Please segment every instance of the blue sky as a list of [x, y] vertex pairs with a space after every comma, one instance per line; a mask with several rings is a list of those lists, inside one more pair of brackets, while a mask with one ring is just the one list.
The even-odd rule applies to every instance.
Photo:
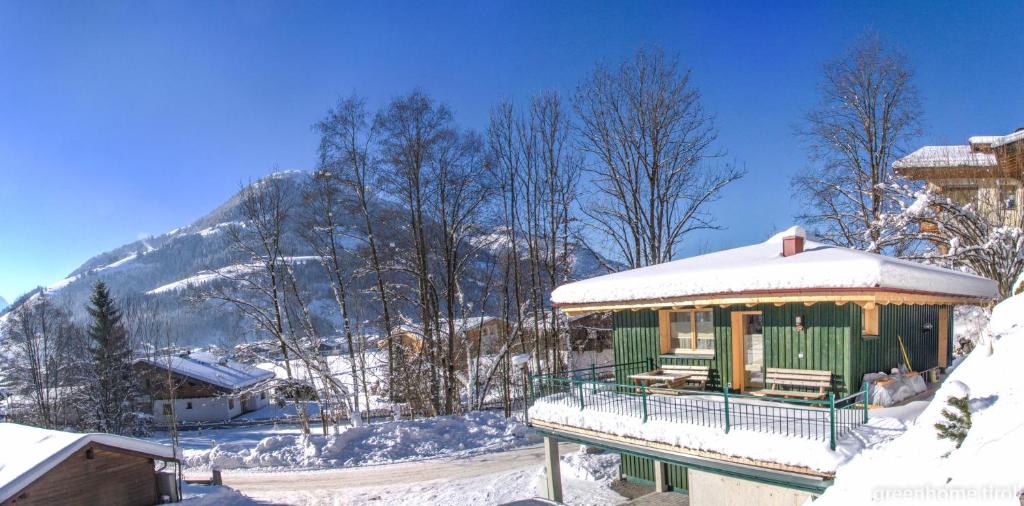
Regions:
[[0, 2], [0, 296], [9, 299], [37, 285], [57, 281], [89, 257], [147, 234], [158, 234], [191, 222], [229, 197], [241, 183], [276, 168], [309, 168], [314, 163], [316, 138], [309, 126], [340, 96], [359, 92], [374, 106], [418, 86], [451, 105], [463, 126], [484, 128], [488, 110], [502, 96], [520, 99], [549, 88], [568, 94], [598, 59], [620, 60], [644, 44], [656, 44], [679, 56], [704, 94], [705, 107], [717, 116], [721, 148], [750, 172], [713, 207], [725, 230], [692, 238], [685, 253], [749, 243], [791, 223], [798, 206], [791, 199], [789, 177], [805, 165], [805, 154], [791, 132], [801, 113], [814, 104], [821, 62], [839, 52], [867, 27], [903, 48], [915, 68], [926, 114], [926, 132], [920, 143], [962, 143], [971, 134], [1002, 134], [1024, 125], [1024, 29], [1024, 2], [566, 2], [269, 3], [245, 2]]

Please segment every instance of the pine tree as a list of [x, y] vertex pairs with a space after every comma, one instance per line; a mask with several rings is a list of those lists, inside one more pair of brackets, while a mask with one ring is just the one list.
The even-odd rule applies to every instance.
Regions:
[[960, 447], [965, 439], [971, 426], [971, 417], [969, 405], [969, 396], [960, 397], [950, 396], [946, 401], [955, 411], [944, 409], [941, 414], [946, 420], [946, 422], [935, 423], [935, 427], [938, 432], [937, 438], [942, 439], [950, 439], [956, 443], [956, 448]]
[[138, 432], [132, 405], [136, 393], [132, 373], [132, 353], [128, 335], [122, 322], [122, 315], [104, 282], [98, 282], [95, 286], [87, 309], [91, 319], [87, 332], [91, 342], [92, 367], [89, 371], [88, 392], [91, 408], [90, 424], [93, 430], [118, 434], [134, 434]]

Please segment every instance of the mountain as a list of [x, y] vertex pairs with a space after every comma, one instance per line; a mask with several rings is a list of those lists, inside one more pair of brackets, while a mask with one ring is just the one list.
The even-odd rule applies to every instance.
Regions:
[[8, 302], [2, 297], [0, 297], [0, 313], [2, 313], [8, 305]]
[[[138, 240], [90, 258], [61, 281], [19, 298], [14, 304], [29, 303], [43, 290], [53, 300], [70, 308], [75, 318], [83, 322], [87, 316], [85, 307], [94, 284], [102, 279], [115, 296], [129, 305], [144, 304], [151, 307], [172, 338], [180, 344], [232, 344], [240, 340], [255, 338], [251, 324], [228, 307], [210, 302], [196, 303], [188, 298], [192, 286], [226, 282], [218, 273], [250, 268], [234, 251], [226, 231], [242, 222], [240, 191], [208, 214], [187, 225], [160, 235]], [[335, 334], [339, 325], [334, 297], [313, 251], [295, 232], [284, 237], [283, 249], [288, 256], [319, 331], [325, 334]], [[478, 308], [481, 301], [489, 310], [494, 304], [495, 290], [484, 290], [485, 279], [496, 274], [485, 268], [505, 246], [492, 235], [481, 235], [470, 242], [485, 241], [467, 272], [468, 282], [464, 285], [467, 307]], [[382, 203], [380, 214], [375, 220], [376, 234], [384, 246], [383, 256], [403, 248], [403, 209], [394, 204]], [[379, 318], [372, 297], [372, 276], [362, 276], [348, 290], [354, 320], [368, 326]], [[577, 248], [573, 255], [574, 280], [605, 273], [605, 261], [585, 248]], [[267, 176], [279, 180], [288, 198], [298, 199], [310, 173], [300, 171], [288, 171]], [[340, 210], [336, 215], [341, 227], [356, 230], [360, 216]], [[359, 266], [353, 256], [344, 267], [351, 272]], [[414, 316], [414, 308], [398, 306], [397, 311]], [[361, 247], [356, 240], [344, 246], [353, 249]]]

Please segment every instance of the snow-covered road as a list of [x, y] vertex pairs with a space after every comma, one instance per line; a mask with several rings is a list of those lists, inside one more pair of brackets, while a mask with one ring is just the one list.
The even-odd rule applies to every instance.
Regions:
[[[263, 504], [386, 504], [489, 505], [525, 499], [536, 496], [544, 448], [537, 445], [512, 450], [457, 459], [436, 459], [394, 464], [313, 471], [270, 472], [225, 471], [223, 475], [224, 484]], [[624, 499], [597, 482], [564, 477], [567, 504], [616, 504]], [[561, 444], [560, 449], [563, 455], [578, 451], [579, 447], [573, 444]], [[194, 477], [208, 477], [204, 474]]]

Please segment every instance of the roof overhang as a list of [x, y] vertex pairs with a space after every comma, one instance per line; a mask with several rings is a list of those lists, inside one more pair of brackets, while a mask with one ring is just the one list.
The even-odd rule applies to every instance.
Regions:
[[701, 294], [675, 298], [622, 301], [614, 301], [572, 304], [554, 304], [562, 311], [569, 315], [574, 315], [602, 311], [638, 310], [645, 309], [657, 310], [666, 309], [699, 308], [717, 306], [726, 307], [734, 305], [754, 306], [760, 304], [772, 304], [780, 306], [789, 303], [802, 303], [806, 305], [812, 305], [816, 303], [834, 303], [838, 305], [853, 303], [869, 308], [878, 305], [986, 305], [992, 303], [992, 299], [949, 294], [877, 288], [822, 288], [818, 289], [787, 289], [710, 294]]

